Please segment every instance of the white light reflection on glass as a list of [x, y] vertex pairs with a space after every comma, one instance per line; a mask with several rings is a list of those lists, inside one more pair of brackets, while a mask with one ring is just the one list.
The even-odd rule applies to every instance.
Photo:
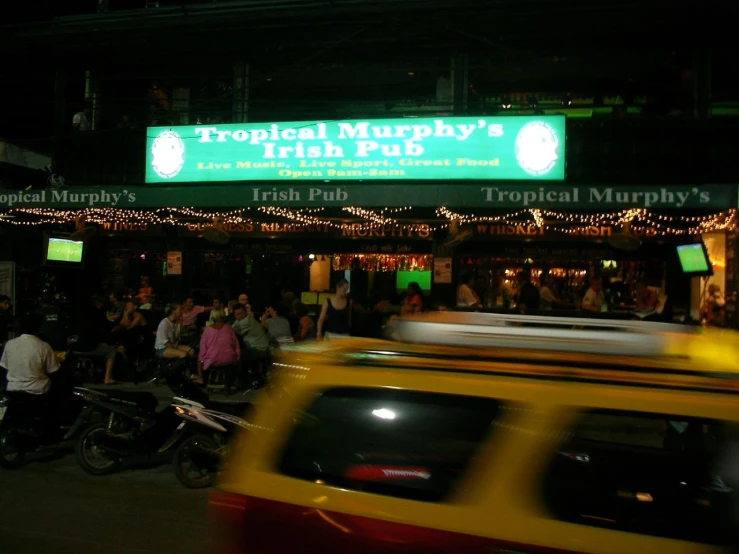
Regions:
[[377, 417], [383, 419], [392, 420], [396, 418], [396, 413], [388, 409], [383, 408], [377, 409], [372, 411], [372, 414]]

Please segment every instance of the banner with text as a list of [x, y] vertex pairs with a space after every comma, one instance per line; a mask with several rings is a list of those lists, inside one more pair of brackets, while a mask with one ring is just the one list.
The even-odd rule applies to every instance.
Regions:
[[368, 120], [347, 120], [324, 122], [247, 123], [147, 128], [146, 183], [252, 181], [461, 180], [563, 180], [565, 167], [565, 116], [512, 116], [507, 117], [478, 117], [415, 118]]
[[309, 186], [249, 186], [225, 185], [174, 187], [112, 187], [90, 188], [74, 187], [44, 190], [0, 191], [0, 209], [27, 208], [162, 208], [169, 207], [228, 208], [270, 206], [295, 207], [403, 207], [506, 208], [587, 209], [603, 211], [627, 208], [672, 209], [727, 209], [737, 206], [737, 185], [663, 186], [582, 186], [515, 184], [471, 184], [467, 183], [436, 185], [428, 184], [386, 185], [332, 185], [323, 183]]

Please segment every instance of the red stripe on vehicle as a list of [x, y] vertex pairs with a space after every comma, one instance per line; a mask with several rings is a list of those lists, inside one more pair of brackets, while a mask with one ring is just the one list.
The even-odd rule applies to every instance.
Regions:
[[365, 481], [384, 481], [407, 480], [426, 480], [430, 478], [431, 474], [428, 468], [420, 467], [388, 466], [386, 465], [363, 465], [351, 467], [345, 474], [346, 478]]
[[321, 554], [466, 554], [490, 552], [525, 554], [578, 554], [572, 551], [493, 539], [472, 535], [386, 521], [258, 498], [214, 492], [209, 500], [209, 514], [221, 527], [215, 532], [218, 542], [214, 547], [213, 554], [294, 554], [299, 552]]

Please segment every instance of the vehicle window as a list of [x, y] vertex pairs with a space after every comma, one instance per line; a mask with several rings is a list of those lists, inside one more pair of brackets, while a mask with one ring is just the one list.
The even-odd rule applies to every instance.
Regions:
[[725, 469], [739, 462], [727, 459], [739, 444], [733, 432], [727, 433], [728, 427], [717, 421], [622, 411], [592, 411], [584, 414], [555, 455], [543, 477], [543, 495], [546, 506], [555, 518], [575, 523], [643, 534], [714, 544], [724, 544], [730, 540], [732, 525], [731, 516], [732, 506], [737, 500], [737, 494], [727, 482], [731, 483], [735, 472]]
[[282, 456], [279, 468], [282, 473], [301, 479], [323, 482], [330, 485], [377, 494], [424, 501], [440, 501], [450, 494], [488, 433], [499, 412], [499, 402], [488, 399], [382, 389], [353, 389], [341, 388], [323, 393], [301, 416]]

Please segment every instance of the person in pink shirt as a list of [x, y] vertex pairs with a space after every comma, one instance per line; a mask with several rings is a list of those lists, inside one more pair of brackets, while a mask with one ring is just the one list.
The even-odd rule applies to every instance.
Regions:
[[207, 370], [212, 366], [226, 366], [239, 364], [240, 356], [240, 350], [239, 341], [231, 327], [225, 323], [225, 317], [217, 319], [212, 325], [205, 328], [200, 341], [200, 347], [198, 357], [198, 377], [196, 382], [200, 384], [204, 383], [203, 376], [203, 372]]
[[211, 311], [213, 307], [196, 306], [192, 297], [188, 297], [182, 305], [182, 318], [181, 320], [183, 328], [188, 329], [193, 327], [196, 323], [198, 315], [202, 313]]

